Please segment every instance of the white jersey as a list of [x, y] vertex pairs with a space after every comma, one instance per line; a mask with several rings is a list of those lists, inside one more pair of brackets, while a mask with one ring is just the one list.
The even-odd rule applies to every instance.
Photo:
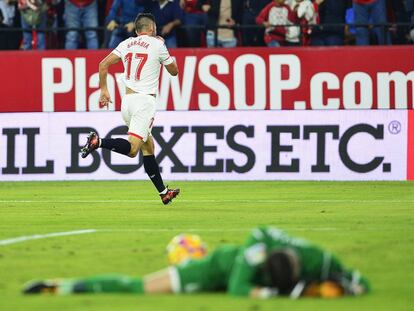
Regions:
[[156, 94], [158, 90], [160, 70], [161, 65], [170, 65], [173, 61], [164, 43], [163, 39], [144, 34], [137, 37], [128, 38], [121, 43], [111, 52], [122, 59], [124, 66], [123, 81], [127, 87], [138, 93], [145, 94]]

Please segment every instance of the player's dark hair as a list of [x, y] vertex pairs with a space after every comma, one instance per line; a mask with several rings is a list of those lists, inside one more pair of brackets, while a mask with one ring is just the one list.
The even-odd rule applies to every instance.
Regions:
[[268, 273], [268, 277], [270, 278], [271, 286], [278, 289], [280, 294], [289, 294], [298, 281], [298, 266], [298, 259], [293, 257], [298, 256], [292, 250], [288, 249], [283, 249], [281, 250], [276, 250], [270, 253], [266, 260], [264, 264], [264, 269], [265, 273]]
[[138, 33], [147, 30], [149, 26], [153, 23], [155, 23], [155, 18], [153, 14], [149, 13], [139, 13], [136, 18], [134, 23], [135, 25], [135, 29]]

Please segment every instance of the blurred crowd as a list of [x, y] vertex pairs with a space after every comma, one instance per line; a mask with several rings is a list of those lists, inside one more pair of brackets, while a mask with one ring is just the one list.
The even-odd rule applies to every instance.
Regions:
[[203, 47], [268, 46], [274, 47], [285, 46], [302, 46], [373, 45], [408, 44], [414, 42], [414, 0], [0, 0], [0, 49], [79, 49], [115, 48], [121, 41], [134, 34], [134, 19], [139, 12], [149, 12], [155, 15], [159, 35], [163, 37], [168, 47]]

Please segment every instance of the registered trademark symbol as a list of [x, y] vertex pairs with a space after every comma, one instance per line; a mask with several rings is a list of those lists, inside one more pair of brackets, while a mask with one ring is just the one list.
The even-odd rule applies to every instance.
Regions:
[[401, 123], [399, 121], [393, 120], [395, 121], [391, 121], [388, 126], [388, 129], [390, 133], [395, 135], [401, 132]]

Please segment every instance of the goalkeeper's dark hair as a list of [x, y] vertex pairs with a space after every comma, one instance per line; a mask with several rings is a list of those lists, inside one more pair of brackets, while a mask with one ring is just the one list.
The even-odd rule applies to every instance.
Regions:
[[264, 270], [268, 275], [270, 279], [271, 286], [277, 288], [280, 294], [284, 295], [289, 294], [298, 281], [299, 275], [299, 263], [297, 255], [295, 251], [291, 249], [280, 249], [274, 251], [270, 253], [266, 260], [264, 264]]
[[134, 23], [135, 25], [135, 30], [139, 33], [148, 30], [148, 27], [154, 23], [155, 23], [155, 18], [153, 14], [149, 13], [139, 13], [136, 18]]

